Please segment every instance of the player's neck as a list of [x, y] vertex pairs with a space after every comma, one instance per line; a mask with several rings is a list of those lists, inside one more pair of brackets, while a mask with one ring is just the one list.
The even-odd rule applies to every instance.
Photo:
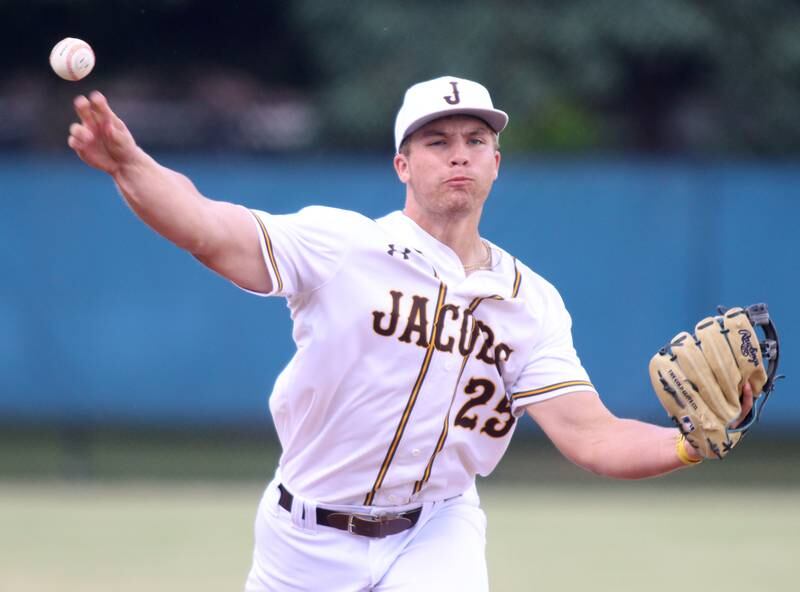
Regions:
[[455, 252], [465, 266], [473, 265], [484, 257], [486, 252], [478, 231], [478, 223], [480, 214], [457, 217], [450, 215], [438, 215], [421, 212], [407, 206], [402, 213], [410, 218], [421, 228], [440, 242], [446, 245]]

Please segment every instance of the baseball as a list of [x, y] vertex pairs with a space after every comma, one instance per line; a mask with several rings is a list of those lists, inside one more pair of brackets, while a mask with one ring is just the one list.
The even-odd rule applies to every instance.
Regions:
[[51, 51], [49, 61], [54, 72], [63, 79], [71, 81], [77, 81], [88, 75], [92, 70], [95, 64], [95, 55], [89, 44], [82, 40], [68, 37], [57, 43]]

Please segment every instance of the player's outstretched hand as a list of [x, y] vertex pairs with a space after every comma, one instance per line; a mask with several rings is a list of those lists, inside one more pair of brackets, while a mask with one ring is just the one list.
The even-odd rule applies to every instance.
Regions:
[[124, 123], [111, 109], [106, 98], [99, 91], [93, 91], [88, 98], [83, 95], [76, 97], [73, 104], [81, 123], [74, 123], [70, 126], [68, 144], [84, 162], [93, 167], [113, 175], [118, 171], [121, 166], [133, 160], [136, 155], [137, 146], [134, 139]]

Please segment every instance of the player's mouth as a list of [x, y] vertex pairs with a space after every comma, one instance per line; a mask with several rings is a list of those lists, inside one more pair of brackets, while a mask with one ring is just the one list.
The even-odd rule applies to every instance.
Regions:
[[473, 179], [469, 177], [463, 176], [457, 176], [446, 179], [443, 184], [453, 187], [459, 187], [467, 185], [472, 183]]

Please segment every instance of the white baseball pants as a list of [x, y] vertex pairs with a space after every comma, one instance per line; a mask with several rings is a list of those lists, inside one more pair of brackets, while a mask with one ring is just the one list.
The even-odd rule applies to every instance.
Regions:
[[[489, 590], [485, 554], [486, 520], [474, 488], [463, 495], [446, 501], [425, 503], [416, 525], [408, 530], [382, 538], [368, 538], [326, 526], [317, 525], [315, 520], [302, 516], [315, 517], [314, 505], [308, 505], [303, 513], [304, 502], [296, 496], [291, 513], [279, 506], [278, 478], [267, 487], [259, 507], [255, 522], [255, 544], [252, 567], [246, 582], [245, 592], [365, 592], [485, 592]], [[366, 514], [374, 508], [364, 508]]]

